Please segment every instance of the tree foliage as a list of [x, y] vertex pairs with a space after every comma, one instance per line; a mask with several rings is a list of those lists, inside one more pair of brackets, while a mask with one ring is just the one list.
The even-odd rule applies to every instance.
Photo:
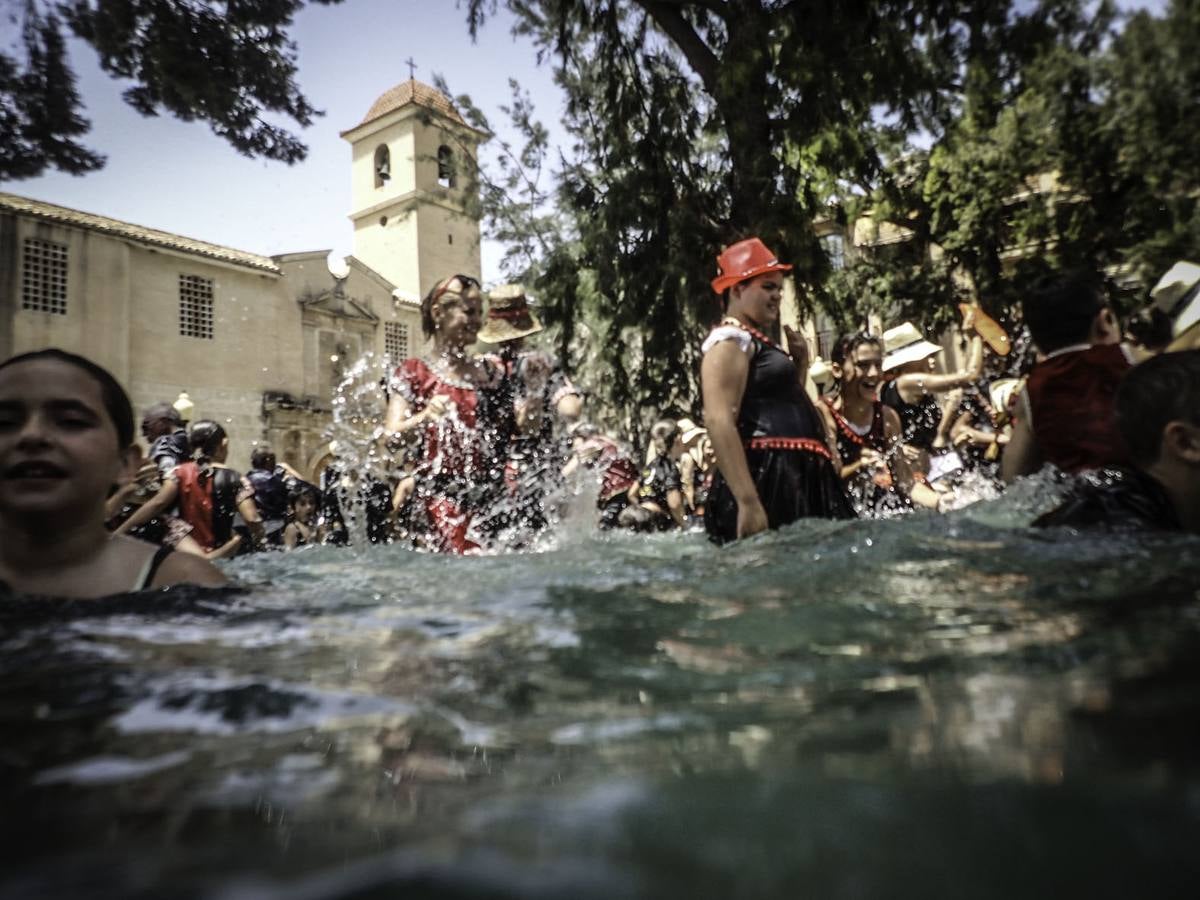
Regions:
[[222, 0], [182, 2], [175, 0], [30, 0], [22, 5], [22, 42], [9, 53], [0, 53], [0, 178], [28, 178], [53, 167], [76, 175], [102, 167], [105, 158], [77, 142], [89, 130], [66, 51], [66, 32], [94, 46], [106, 74], [134, 82], [124, 93], [125, 100], [143, 115], [152, 116], [164, 111], [186, 121], [205, 120], [216, 134], [244, 155], [293, 163], [305, 158], [307, 149], [297, 136], [266, 118], [271, 114], [284, 115], [305, 127], [319, 114], [296, 86], [296, 50], [286, 31], [303, 0]]
[[[889, 0], [833, 4], [794, 2], [638, 2], [545, 0], [509, 3], [518, 30], [555, 62], [557, 79], [567, 93], [566, 125], [575, 143], [573, 157], [561, 172], [561, 198], [579, 233], [578, 263], [592, 276], [604, 302], [605, 328], [600, 364], [610, 376], [610, 399], [616, 404], [682, 409], [695, 404], [698, 340], [719, 309], [708, 283], [715, 273], [714, 257], [723, 245], [754, 233], [797, 265], [803, 304], [825, 297], [826, 264], [812, 221], [826, 210], [835, 183], [869, 183], [883, 168], [879, 137], [908, 133], [936, 119], [944, 102], [938, 79], [942, 59], [954, 58], [952, 5], [930, 0]], [[474, 0], [468, 4], [469, 25], [478, 29], [497, 4]], [[632, 348], [624, 338], [634, 329], [643, 340]]]
[[[874, 311], [935, 326], [951, 318], [956, 302], [974, 296], [1001, 317], [1047, 269], [1090, 265], [1128, 283], [1153, 276], [1178, 255], [1195, 254], [1200, 231], [1194, 158], [1199, 1], [1173, 0], [1160, 18], [1140, 11], [1125, 23], [1107, 0], [1044, 0], [983, 3], [900, 0], [832, 4], [788, 0], [507, 0], [517, 32], [530, 37], [566, 92], [572, 156], [561, 165], [559, 199], [575, 233], [570, 266], [541, 265], [564, 279], [544, 287], [564, 320], [578, 319], [572, 286], [585, 276], [599, 294], [604, 333], [597, 355], [613, 403], [677, 409], [696, 396], [694, 376], [699, 333], [715, 309], [707, 285], [719, 247], [753, 232], [795, 264], [802, 309], [820, 308], [845, 328]], [[813, 223], [830, 223], [850, 237], [865, 219], [903, 239], [859, 249], [845, 269], [830, 270]], [[498, 0], [468, 0], [469, 28], [482, 28]], [[633, 329], [639, 337], [634, 348], [622, 341]]]

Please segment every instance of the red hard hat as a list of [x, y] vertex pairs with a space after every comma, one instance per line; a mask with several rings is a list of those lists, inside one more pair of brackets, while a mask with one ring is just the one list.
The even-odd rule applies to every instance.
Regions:
[[714, 291], [719, 294], [736, 284], [765, 273], [776, 271], [791, 271], [793, 265], [780, 263], [774, 254], [756, 236], [728, 246], [717, 258], [719, 274], [711, 283]]

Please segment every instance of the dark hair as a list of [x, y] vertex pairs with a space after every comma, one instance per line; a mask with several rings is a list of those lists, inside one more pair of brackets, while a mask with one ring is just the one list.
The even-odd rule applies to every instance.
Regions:
[[650, 433], [652, 440], [661, 440], [669, 446], [674, 439], [679, 433], [679, 428], [676, 421], [672, 419], [662, 419], [655, 422], [651, 429]]
[[320, 492], [315, 486], [307, 482], [297, 482], [289, 491], [288, 496], [289, 504], [293, 505], [301, 499], [305, 497], [311, 498], [314, 504], [319, 506], [320, 502]]
[[1188, 350], [1154, 356], [1130, 370], [1122, 380], [1116, 398], [1116, 416], [1118, 428], [1134, 463], [1140, 466], [1152, 465], [1160, 456], [1163, 430], [1172, 421], [1185, 421], [1200, 427], [1200, 350]]
[[1171, 343], [1173, 336], [1171, 317], [1155, 306], [1141, 311], [1130, 318], [1126, 324], [1126, 331], [1137, 343], [1152, 351], [1160, 351]]
[[202, 461], [210, 460], [221, 444], [226, 437], [226, 433], [222, 426], [213, 420], [199, 420], [192, 425], [189, 437], [192, 454]]
[[257, 469], [274, 469], [277, 461], [276, 455], [272, 448], [268, 446], [260, 446], [253, 450], [250, 457], [252, 468]]
[[116, 431], [119, 445], [122, 450], [134, 444], [135, 422], [133, 408], [127, 393], [111, 373], [99, 365], [84, 357], [55, 348], [48, 348], [15, 356], [0, 364], [0, 370], [19, 363], [45, 359], [50, 359], [69, 364], [83, 370], [100, 385], [103, 404]]
[[1043, 353], [1050, 353], [1061, 348], [1086, 341], [1097, 315], [1108, 305], [1098, 279], [1084, 270], [1049, 277], [1037, 285], [1023, 300], [1021, 306], [1023, 317], [1035, 345]]
[[869, 344], [873, 344], [883, 348], [883, 339], [866, 331], [862, 331], [854, 334], [842, 335], [831, 350], [830, 362], [835, 364], [842, 365], [846, 359], [850, 358], [858, 347]]
[[460, 274], [456, 274], [441, 280], [434, 285], [421, 301], [420, 310], [422, 331], [426, 338], [432, 338], [436, 331], [436, 324], [433, 318], [433, 309], [438, 300], [449, 291], [449, 285], [457, 279], [462, 286], [462, 293], [468, 292], [472, 287], [479, 291], [481, 286], [479, 280], [471, 276]]
[[182, 425], [183, 421], [182, 417], [172, 404], [165, 402], [161, 402], [152, 405], [146, 408], [143, 413], [143, 421], [165, 420], [177, 425]]

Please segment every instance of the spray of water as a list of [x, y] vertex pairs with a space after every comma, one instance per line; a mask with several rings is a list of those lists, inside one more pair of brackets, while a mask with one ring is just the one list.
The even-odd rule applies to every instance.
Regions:
[[384, 419], [386, 411], [386, 385], [390, 370], [389, 361], [368, 352], [348, 367], [332, 396], [332, 421], [325, 434], [335, 455], [329, 486], [335, 490], [351, 545], [360, 548], [368, 543], [373, 517], [379, 514], [378, 505], [383, 501], [389, 509], [394, 472], [393, 454], [385, 447]]

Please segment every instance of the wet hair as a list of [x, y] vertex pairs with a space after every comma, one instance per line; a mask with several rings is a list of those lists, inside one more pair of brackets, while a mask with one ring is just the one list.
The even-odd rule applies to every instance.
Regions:
[[449, 291], [450, 286], [456, 279], [462, 286], [462, 290], [464, 294], [473, 288], [478, 292], [481, 286], [479, 280], [471, 276], [460, 274], [456, 274], [438, 281], [423, 298], [420, 305], [421, 325], [423, 334], [427, 338], [432, 338], [436, 332], [436, 323], [433, 317], [433, 310], [440, 298]]
[[883, 346], [882, 338], [865, 331], [852, 334], [842, 335], [832, 349], [830, 359], [831, 363], [840, 365], [844, 364], [845, 360], [851, 357], [858, 347], [869, 344], [873, 344], [879, 346], [882, 352]]
[[655, 443], [662, 442], [662, 445], [669, 450], [675, 437], [679, 434], [679, 429], [675, 420], [671, 419], [663, 419], [656, 422], [651, 428], [650, 433], [651, 440]]
[[306, 497], [310, 498], [316, 507], [320, 505], [320, 491], [313, 485], [306, 482], [297, 482], [291, 489], [288, 494], [288, 498], [289, 504], [294, 505], [300, 500]]
[[213, 420], [199, 420], [192, 425], [189, 437], [192, 454], [201, 462], [210, 460], [220, 447], [222, 442], [226, 437], [226, 433], [222, 426]]
[[1049, 277], [1038, 284], [1021, 302], [1022, 315], [1035, 345], [1043, 353], [1050, 353], [1059, 349], [1086, 341], [1097, 315], [1108, 305], [1098, 279], [1090, 273], [1081, 270]]
[[49, 348], [17, 355], [0, 364], [0, 370], [21, 363], [45, 359], [54, 360], [72, 365], [84, 371], [99, 384], [104, 407], [116, 431], [119, 445], [122, 450], [134, 444], [135, 422], [133, 408], [127, 393], [113, 375], [102, 367], [84, 357], [55, 348]]
[[143, 421], [165, 420], [173, 423], [177, 425], [183, 425], [183, 420], [179, 412], [169, 403], [165, 402], [161, 402], [152, 405], [146, 408], [143, 413]]
[[1200, 427], [1200, 349], [1156, 355], [1131, 369], [1122, 380], [1116, 398], [1116, 417], [1118, 428], [1134, 463], [1143, 467], [1153, 464], [1160, 456], [1164, 429], [1171, 421], [1184, 421]]
[[1157, 307], [1150, 307], [1132, 316], [1126, 323], [1126, 331], [1134, 341], [1151, 351], [1159, 351], [1170, 345], [1173, 335], [1172, 318]]
[[252, 468], [257, 469], [275, 469], [277, 458], [275, 453], [271, 447], [267, 446], [256, 447], [252, 452], [250, 459]]

